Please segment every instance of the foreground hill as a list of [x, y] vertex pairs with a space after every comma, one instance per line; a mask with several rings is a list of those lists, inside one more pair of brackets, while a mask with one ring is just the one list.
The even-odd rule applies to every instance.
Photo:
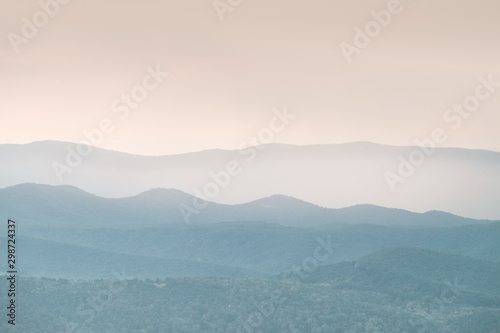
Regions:
[[[82, 281], [24, 278], [19, 298], [18, 312], [37, 314], [32, 316], [20, 316], [16, 327], [22, 332], [162, 332], [196, 333], [215, 332], [227, 333], [242, 332], [282, 333], [297, 332], [327, 333], [336, 332], [373, 333], [401, 333], [468, 332], [487, 333], [496, 332], [500, 326], [500, 298], [498, 286], [499, 264], [486, 263], [464, 257], [406, 248], [397, 248], [370, 255], [356, 262], [339, 264], [312, 271], [307, 279], [261, 279], [193, 278], [145, 280], [127, 279], [121, 274], [111, 280]], [[0, 289], [7, 288], [7, 279], [0, 276]], [[458, 269], [446, 272], [451, 262]], [[6, 330], [6, 321], [1, 321], [0, 329]]]
[[[214, 176], [227, 169], [228, 162], [235, 161], [240, 165], [239, 172], [230, 178], [229, 183], [224, 180], [219, 192], [211, 200], [232, 204], [252, 201], [278, 193], [302, 199], [326, 207], [339, 208], [365, 203], [420, 212], [440, 210], [463, 216], [490, 219], [500, 219], [500, 152], [445, 148], [437, 148], [433, 154], [425, 159], [425, 163], [415, 169], [410, 177], [404, 176], [404, 183], [397, 183], [394, 193], [389, 187], [384, 176], [388, 171], [398, 175], [401, 159], [408, 159], [412, 152], [421, 149], [414, 147], [395, 147], [364, 142], [330, 145], [297, 146], [276, 144], [265, 145], [245, 150], [210, 150], [186, 154], [162, 156], [139, 156], [96, 148], [78, 162], [78, 158], [69, 154], [78, 150], [77, 145], [61, 142], [46, 141], [22, 145], [0, 144], [0, 188], [28, 182], [55, 185], [72, 185], [94, 194], [106, 197], [123, 197], [132, 196], [152, 188], [177, 188], [187, 193], [205, 192], [206, 185], [214, 182]], [[53, 169], [54, 163], [68, 165], [68, 157], [73, 167], [59, 179]]]
[[464, 256], [454, 255], [422, 249], [401, 247], [386, 249], [370, 254], [350, 263], [344, 263], [319, 267], [317, 271], [302, 281], [309, 283], [329, 283], [339, 286], [361, 290], [382, 292], [403, 298], [412, 298], [419, 294], [433, 295], [437, 298], [441, 296], [444, 286], [447, 292], [446, 297], [452, 297], [461, 302], [476, 305], [490, 304], [500, 308], [500, 263], [483, 261]]

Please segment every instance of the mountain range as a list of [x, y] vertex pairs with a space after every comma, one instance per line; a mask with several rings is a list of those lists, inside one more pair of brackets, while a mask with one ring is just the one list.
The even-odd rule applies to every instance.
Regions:
[[[0, 210], [6, 217], [20, 219], [25, 226], [38, 226], [84, 228], [149, 228], [180, 224], [201, 224], [225, 222], [258, 221], [296, 227], [314, 227], [339, 224], [366, 224], [423, 227], [424, 226], [441, 227], [488, 223], [493, 221], [470, 219], [438, 211], [415, 213], [399, 209], [393, 209], [369, 205], [360, 205], [339, 209], [324, 208], [298, 199], [281, 195], [276, 195], [243, 204], [229, 205], [204, 201], [182, 191], [171, 189], [153, 189], [132, 197], [122, 198], [104, 198], [93, 195], [72, 186], [55, 186], [36, 184], [22, 184], [0, 190]], [[204, 204], [197, 210], [193, 202]]]
[[[325, 145], [299, 146], [276, 144], [263, 145], [242, 150], [210, 150], [183, 154], [162, 156], [141, 156], [55, 141], [45, 141], [28, 144], [0, 144], [0, 187], [7, 187], [28, 182], [52, 185], [72, 185], [98, 196], [117, 198], [130, 197], [154, 188], [173, 188], [218, 203], [235, 204], [253, 201], [278, 194], [294, 197], [325, 207], [340, 208], [363, 204], [398, 208], [418, 212], [438, 210], [462, 216], [483, 219], [500, 219], [500, 153], [491, 151], [448, 148], [396, 147], [365, 142]], [[433, 152], [429, 156], [420, 154], [425, 159], [395, 184], [392, 192], [386, 177], [388, 172], [398, 176], [404, 171], [412, 153], [425, 150]]]
[[342, 209], [328, 209], [286, 196], [276, 195], [244, 204], [228, 205], [209, 203], [190, 224], [184, 222], [179, 206], [193, 202], [193, 196], [177, 190], [161, 189], [150, 190], [133, 197], [115, 199], [98, 197], [71, 186], [55, 186], [35, 184], [22, 184], [0, 190], [0, 210], [2, 219], [12, 218], [17, 221], [20, 247], [26, 275], [71, 278], [103, 278], [113, 270], [127, 269], [132, 276], [144, 278], [183, 276], [257, 276], [278, 273], [300, 264], [302, 260], [313, 252], [320, 242], [335, 245], [335, 253], [322, 264], [356, 260], [376, 251], [399, 246], [409, 246], [471, 257], [483, 260], [498, 261], [500, 257], [500, 221], [474, 220], [436, 211], [422, 214], [368, 205], [360, 205]]

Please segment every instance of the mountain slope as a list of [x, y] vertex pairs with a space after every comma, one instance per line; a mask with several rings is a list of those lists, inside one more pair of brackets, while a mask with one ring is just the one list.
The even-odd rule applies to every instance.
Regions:
[[444, 295], [472, 305], [493, 305], [500, 308], [500, 263], [494, 263], [475, 259], [468, 257], [415, 248], [400, 247], [382, 250], [368, 255], [352, 263], [343, 263], [319, 267], [315, 273], [307, 277], [304, 281], [308, 283], [331, 283], [338, 287], [381, 292], [405, 298], [428, 296], [443, 297], [443, 288], [449, 295]]
[[410, 228], [369, 225], [354, 225], [319, 228], [304, 228], [288, 227], [272, 224], [247, 221], [236, 223], [224, 223], [195, 226], [180, 225], [161, 228], [129, 230], [103, 229], [84, 230], [80, 229], [36, 228], [26, 228], [22, 231], [25, 236], [55, 242], [92, 248], [108, 252], [184, 260], [245, 268], [265, 274], [276, 274], [295, 265], [301, 266], [304, 260], [314, 255], [316, 249], [320, 245], [319, 238], [324, 243], [332, 245], [332, 252], [322, 264], [334, 263], [357, 260], [373, 252], [394, 247], [408, 246], [460, 255], [466, 255], [474, 258], [496, 262], [500, 261], [500, 223], [449, 228]]
[[[111, 280], [83, 281], [24, 277], [19, 297], [20, 313], [37, 313], [18, 321], [18, 328], [24, 331], [67, 332], [71, 328], [81, 331], [101, 332], [110, 331], [164, 332], [253, 332], [257, 329], [264, 333], [309, 332], [327, 333], [336, 332], [432, 333], [436, 332], [485, 333], [497, 332], [500, 324], [499, 264], [487, 263], [460, 256], [451, 256], [436, 252], [405, 248], [396, 248], [369, 255], [356, 267], [355, 263], [345, 263], [322, 267], [309, 275], [309, 281], [273, 278], [236, 279], [220, 278], [173, 278], [149, 280], [126, 279], [121, 274]], [[0, 275], [0, 288], [7, 289], [9, 280]], [[0, 329], [7, 330], [7, 321], [1, 321]], [[451, 264], [461, 269], [447, 271]], [[415, 264], [419, 270], [412, 269]]]
[[[150, 278], [181, 277], [185, 276], [198, 277], [218, 276], [222, 277], [257, 276], [260, 274], [247, 269], [214, 264], [208, 264], [203, 262], [171, 258], [162, 258], [154, 256], [146, 252], [141, 255], [131, 253], [127, 254], [101, 250], [93, 248], [37, 239], [29, 237], [23, 237], [18, 241], [19, 271], [24, 276], [30, 276], [75, 279], [95, 279], [112, 278], [114, 273], [125, 272], [129, 277], [145, 279]], [[6, 246], [6, 240], [0, 238], [0, 245]]]
[[[155, 188], [176, 188], [188, 193], [196, 193], [195, 189], [208, 195], [207, 199], [221, 203], [237, 203], [248, 202], [279, 193], [312, 202], [325, 207], [338, 208], [364, 203], [421, 212], [439, 210], [470, 217], [496, 219], [500, 218], [500, 153], [488, 151], [445, 148], [439, 148], [402, 183], [398, 183], [393, 193], [384, 178], [386, 172], [398, 173], [401, 158], [407, 158], [417, 147], [394, 147], [363, 142], [331, 145], [296, 146], [276, 144], [265, 145], [245, 150], [211, 150], [185, 154], [153, 157], [132, 155], [96, 148], [73, 167], [59, 179], [53, 169], [53, 163], [67, 164], [68, 151], [77, 151], [77, 145], [61, 142], [45, 141], [22, 145], [0, 145], [0, 188], [28, 182], [55, 185], [72, 185], [94, 194], [107, 197], [127, 197]], [[239, 165], [238, 172], [226, 181], [223, 175], [230, 160]], [[210, 189], [210, 183], [215, 184], [219, 181], [219, 191]], [[211, 196], [209, 191], [215, 191], [216, 195]]]

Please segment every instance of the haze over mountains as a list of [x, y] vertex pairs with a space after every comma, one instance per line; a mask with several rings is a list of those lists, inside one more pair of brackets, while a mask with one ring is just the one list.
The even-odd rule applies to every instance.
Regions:
[[[27, 184], [26, 180], [45, 179], [50, 184], [52, 157], [45, 148], [64, 144], [45, 142], [28, 145], [2, 145], [2, 183], [21, 183], [0, 189], [0, 219], [14, 218], [18, 225], [16, 242], [20, 273], [23, 277], [19, 313], [36, 313], [39, 317], [18, 320], [26, 332], [37, 330], [64, 332], [92, 331], [158, 332], [167, 327], [173, 332], [254, 332], [250, 317], [258, 310], [266, 319], [259, 326], [262, 332], [456, 332], [492, 332], [499, 324], [500, 221], [467, 218], [437, 210], [421, 213], [360, 203], [335, 210], [288, 195], [306, 187], [305, 196], [340, 200], [343, 194], [369, 198], [364, 188], [377, 188], [374, 178], [394, 155], [407, 149], [362, 143], [347, 145], [299, 147], [280, 145], [265, 146], [251, 163], [245, 164], [246, 155], [236, 151], [208, 151], [182, 155], [158, 157], [137, 156], [97, 149], [66, 177], [97, 192], [127, 193], [149, 184], [156, 184], [139, 193], [116, 198], [93, 194], [72, 185]], [[445, 177], [431, 185], [427, 179], [421, 181], [428, 187], [421, 194], [434, 198], [441, 186], [448, 186], [448, 195], [471, 199], [463, 204], [466, 210], [498, 202], [495, 167], [498, 163], [498, 153], [444, 148], [436, 152], [404, 185], [419, 189], [420, 169], [429, 177]], [[158, 184], [188, 184], [189, 177], [216, 182], [209, 173], [232, 169], [225, 165], [232, 160], [239, 161], [243, 172], [232, 177], [227, 187], [220, 190], [221, 198], [231, 192], [239, 199], [263, 195], [243, 203], [225, 204], [208, 201], [175, 188], [158, 188]], [[278, 292], [284, 302], [274, 304], [270, 315], [262, 309]], [[404, 190], [392, 194], [404, 201], [416, 194]], [[107, 285], [124, 287], [115, 294]], [[86, 315], [93, 309], [101, 309], [89, 319]], [[0, 235], [0, 244], [5, 246], [8, 238]], [[163, 179], [160, 166], [169, 171]], [[340, 172], [353, 183], [348, 184]], [[58, 318], [48, 315], [52, 310]]]
[[[401, 246], [409, 246], [468, 256], [478, 259], [493, 261], [500, 261], [500, 221], [473, 220], [437, 211], [422, 214], [368, 205], [361, 205], [340, 209], [323, 208], [291, 197], [276, 195], [244, 204], [232, 205], [210, 203], [187, 223], [183, 218], [179, 206], [192, 204], [194, 197], [178, 190], [160, 189], [149, 190], [136, 196], [124, 198], [104, 198], [93, 195], [71, 186], [55, 186], [35, 184], [22, 184], [0, 190], [0, 219], [14, 218], [19, 222], [20, 244], [23, 261], [23, 275], [63, 278], [105, 278], [113, 270], [125, 269], [130, 276], [142, 278], [197, 276], [252, 277], [280, 273], [300, 263], [302, 257], [320, 244], [329, 244], [335, 252], [323, 264], [354, 260], [378, 250]], [[6, 240], [0, 237], [0, 244]]]
[[[444, 228], [413, 228], [381, 226], [363, 224], [309, 228], [285, 227], [274, 224], [247, 221], [236, 223], [222, 223], [200, 226], [186, 225], [130, 230], [103, 228], [90, 229], [25, 226], [22, 230], [24, 237], [20, 240], [23, 262], [23, 275], [42, 276], [58, 278], [109, 278], [111, 271], [125, 270], [129, 276], [143, 278], [190, 276], [267, 276], [289, 270], [294, 266], [300, 266], [305, 258], [312, 256], [316, 247], [321, 244], [331, 244], [332, 254], [322, 264], [329, 264], [356, 260], [375, 251], [402, 246], [426, 249], [495, 262], [500, 262], [500, 223]], [[0, 237], [0, 244], [5, 241]]]
[[[388, 185], [384, 176], [387, 171], [397, 175], [401, 157], [407, 159], [411, 152], [419, 148], [388, 146], [364, 142], [332, 145], [299, 146], [272, 144], [244, 150], [210, 150], [185, 154], [165, 156], [140, 156], [94, 148], [91, 154], [82, 158], [78, 166], [62, 174], [62, 183], [58, 178], [53, 168], [54, 161], [67, 166], [68, 149], [77, 151], [77, 145], [52, 141], [45, 141], [22, 145], [0, 144], [0, 188], [28, 182], [55, 185], [67, 184], [75, 186], [93, 194], [106, 197], [128, 197], [156, 188], [172, 188], [200, 196], [210, 193], [216, 193], [206, 197], [211, 201], [222, 203], [243, 203], [278, 194], [290, 196], [325, 207], [338, 208], [367, 204], [404, 209], [417, 212], [439, 210], [467, 217], [483, 219], [500, 219], [500, 153], [491, 151], [445, 148], [437, 148], [404, 182], [396, 183], [394, 193]], [[206, 184], [226, 181], [220, 175], [230, 161], [237, 161], [240, 168], [238, 173], [230, 176], [228, 184], [219, 185], [219, 191], [206, 191]]]
[[[168, 189], [153, 189], [132, 197], [122, 198], [103, 198], [85, 192], [73, 186], [55, 186], [35, 184], [22, 184], [0, 190], [0, 211], [4, 214], [9, 214], [23, 221], [23, 225], [32, 227], [93, 228], [107, 228], [138, 229], [186, 224], [197, 224], [201, 225], [225, 222], [259, 221], [293, 227], [316, 227], [341, 224], [368, 224], [393, 226], [436, 227], [450, 227], [493, 222], [489, 220], [475, 220], [437, 211], [428, 212], [423, 214], [368, 205], [360, 205], [339, 209], [325, 208], [290, 197], [276, 195], [244, 204], [230, 205], [207, 202], [178, 190]], [[194, 202], [203, 203], [202, 209], [195, 210]]]
[[0, 66], [0, 258], [0, 333], [500, 333], [500, 46], [498, 42], [500, 1], [343, 1], [137, 0], [100, 1], [39, 0], [0, 2], [3, 38]]

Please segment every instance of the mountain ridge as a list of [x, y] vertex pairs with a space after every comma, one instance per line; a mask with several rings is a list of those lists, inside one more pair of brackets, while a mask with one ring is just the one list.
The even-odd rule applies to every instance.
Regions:
[[412, 226], [438, 226], [443, 227], [496, 222], [492, 220], [474, 220], [443, 212], [416, 213], [403, 210], [370, 205], [359, 205], [338, 209], [327, 208], [288, 196], [275, 195], [246, 203], [233, 205], [221, 204], [200, 200], [205, 206], [192, 216], [190, 221], [185, 220], [181, 210], [182, 205], [191, 205], [196, 197], [176, 189], [152, 189], [131, 197], [121, 198], [103, 198], [68, 185], [56, 186], [40, 184], [23, 184], [0, 189], [0, 209], [12, 216], [18, 216], [29, 224], [36, 225], [36, 221], [43, 221], [48, 225], [80, 227], [158, 227], [164, 225], [188, 223], [199, 224], [244, 221], [260, 221], [279, 224], [284, 226], [305, 227], [340, 224], [366, 224]]
[[[133, 196], [153, 188], [173, 188], [199, 196], [206, 196], [210, 201], [228, 204], [246, 203], [279, 193], [330, 208], [348, 207], [362, 203], [386, 207], [392, 207], [421, 213], [433, 210], [446, 211], [460, 216], [495, 220], [500, 218], [500, 152], [453, 148], [435, 148], [431, 156], [424, 154], [421, 149], [413, 146], [401, 147], [362, 142], [354, 143], [299, 146], [280, 144], [270, 144], [238, 150], [209, 150], [175, 155], [143, 156], [95, 148], [87, 156], [75, 156], [79, 148], [74, 144], [52, 141], [18, 145], [8, 144], [0, 145], [0, 188], [26, 183], [36, 183], [52, 185], [72, 185], [98, 196], [110, 198], [121, 198]], [[401, 166], [416, 149], [425, 156], [425, 163], [415, 167], [411, 174], [405, 175], [392, 191], [386, 177], [387, 173], [400, 174]]]
[[[278, 146], [299, 147], [303, 148], [310, 147], [347, 146], [366, 145], [373, 146], [399, 148], [418, 148], [421, 146], [413, 145], [396, 145], [380, 143], [369, 141], [351, 141], [353, 142], [333, 143], [309, 144], [302, 145], [285, 143], [272, 143], [253, 146], [254, 148], [264, 146]], [[111, 149], [94, 146], [85, 144], [86, 146], [90, 146], [97, 149], [118, 153], [143, 157], [159, 157], [179, 155], [194, 154], [203, 152], [218, 151], [224, 151], [226, 152], [238, 150], [240, 149], [209, 148], [200, 150], [180, 153], [171, 153], [155, 155], [147, 155]], [[12, 146], [35, 145], [49, 145], [53, 144], [64, 145], [78, 145], [79, 143], [55, 140], [42, 140], [40, 141], [35, 141], [27, 143], [2, 143], [0, 146]], [[476, 148], [456, 147], [439, 147], [439, 149], [450, 150], [461, 150], [485, 152], [498, 153], [500, 154], [500, 151]]]

